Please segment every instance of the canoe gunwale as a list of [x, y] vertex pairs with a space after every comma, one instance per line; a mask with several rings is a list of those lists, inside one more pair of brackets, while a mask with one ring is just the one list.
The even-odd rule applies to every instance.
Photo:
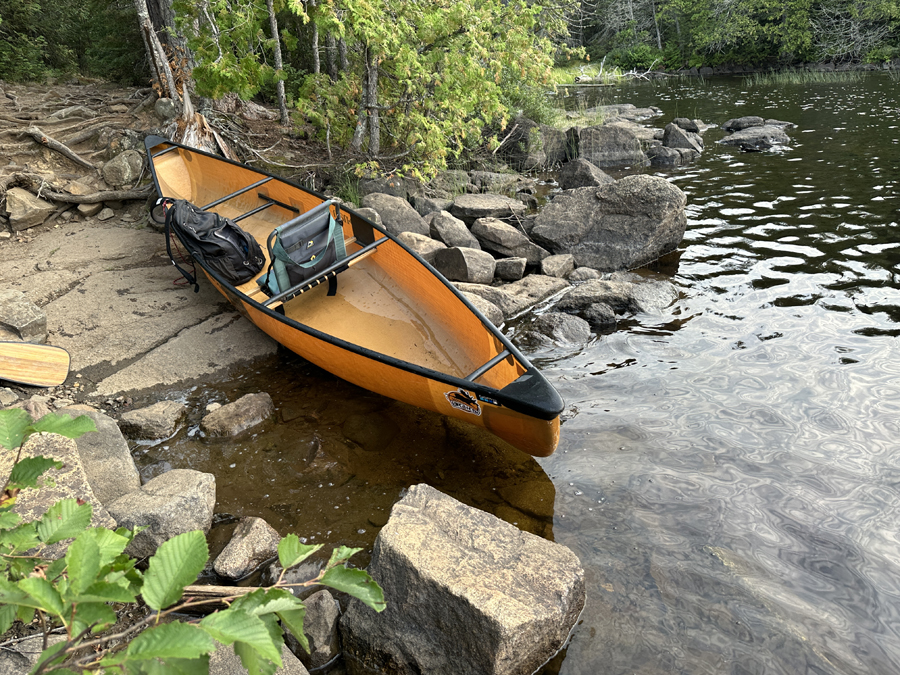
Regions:
[[[301, 323], [266, 305], [272, 298], [267, 298], [262, 302], [244, 293], [207, 266], [202, 258], [194, 260], [229, 296], [249, 305], [273, 319], [301, 332], [347, 351], [404, 371], [457, 388], [463, 388], [495, 400], [508, 409], [540, 420], [551, 421], [557, 418], [564, 409], [564, 402], [556, 390], [530, 361], [476, 308], [470, 303], [456, 287], [442, 276], [435, 268], [382, 227], [342, 204], [338, 207], [384, 236], [372, 241], [384, 244], [388, 239], [404, 250], [433, 275], [475, 315], [487, 331], [500, 342], [504, 351], [491, 359], [464, 379], [393, 357], [347, 341]], [[170, 151], [171, 147], [157, 153], [151, 152], [152, 148], [164, 144], [209, 157], [284, 183], [291, 187], [326, 201], [328, 197], [315, 191], [303, 187], [286, 178], [157, 136], [147, 136], [145, 142], [154, 186], [159, 194], [159, 181], [153, 159]], [[521, 376], [501, 389], [472, 381], [509, 356], [514, 357], [526, 370]], [[539, 389], [539, 395], [521, 396], [522, 392], [534, 393]], [[517, 394], [503, 393], [506, 388], [512, 388]], [[183, 245], [188, 245], [178, 236]]]

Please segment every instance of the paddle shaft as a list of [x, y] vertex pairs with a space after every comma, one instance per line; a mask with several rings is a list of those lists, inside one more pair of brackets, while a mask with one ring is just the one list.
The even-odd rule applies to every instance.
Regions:
[[67, 351], [61, 348], [48, 345], [19, 342], [0, 341], [0, 379], [20, 384], [45, 387], [55, 386], [63, 383], [68, 375], [70, 362], [70, 357]]

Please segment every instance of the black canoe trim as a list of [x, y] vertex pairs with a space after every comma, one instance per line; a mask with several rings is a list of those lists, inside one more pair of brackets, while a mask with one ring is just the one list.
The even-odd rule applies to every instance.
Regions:
[[[505, 349], [526, 368], [526, 372], [516, 380], [499, 390], [494, 388], [433, 370], [380, 353], [304, 325], [284, 315], [283, 310], [269, 308], [240, 291], [205, 265], [201, 258], [197, 261], [208, 275], [237, 300], [250, 303], [271, 317], [293, 328], [337, 347], [456, 388], [463, 388], [493, 399], [514, 411], [547, 421], [555, 419], [564, 410], [565, 404], [558, 392], [516, 347], [435, 268], [377, 224], [342, 205], [341, 209], [380, 233], [402, 248], [439, 279], [482, 323], [487, 330], [498, 339]], [[144, 140], [149, 154], [151, 149], [161, 144], [174, 145], [192, 153], [203, 155], [280, 181], [325, 201], [329, 197], [303, 187], [285, 178], [151, 134]], [[150, 162], [151, 173], [158, 193], [159, 185], [154, 164]]]

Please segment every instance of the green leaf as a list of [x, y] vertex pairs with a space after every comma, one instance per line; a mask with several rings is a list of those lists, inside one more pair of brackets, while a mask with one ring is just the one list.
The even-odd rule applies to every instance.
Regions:
[[79, 602], [76, 607], [74, 616], [71, 620], [71, 630], [72, 634], [79, 634], [87, 628], [91, 626], [91, 632], [96, 633], [114, 624], [117, 619], [115, 612], [106, 604], [102, 602]]
[[287, 569], [301, 562], [317, 551], [322, 548], [322, 545], [305, 545], [300, 543], [299, 538], [296, 534], [289, 534], [280, 541], [278, 547], [278, 551], [279, 563], [283, 569]]
[[33, 621], [36, 614], [36, 610], [34, 608], [30, 607], [19, 606], [16, 615], [18, 620], [25, 624], [29, 624]]
[[26, 551], [37, 546], [40, 542], [37, 536], [36, 524], [32, 522], [27, 523], [23, 523], [14, 529], [0, 533], [0, 545], [8, 546], [12, 552]]
[[248, 675], [272, 675], [280, 666], [273, 662], [264, 658], [249, 644], [242, 642], [236, 642], [234, 645], [234, 651], [239, 657], [243, 666], [247, 671]]
[[7, 530], [14, 528], [21, 522], [21, 517], [19, 514], [8, 511], [4, 512], [0, 512], [0, 529]]
[[11, 451], [20, 446], [24, 437], [25, 431], [32, 421], [31, 417], [25, 410], [18, 408], [8, 408], [10, 409], [0, 410], [0, 445]]
[[363, 550], [362, 548], [352, 548], [343, 546], [339, 546], [333, 550], [329, 561], [326, 567], [330, 568], [340, 564], [345, 563], [355, 554]]
[[130, 542], [130, 538], [123, 536], [104, 527], [96, 527], [86, 531], [86, 534], [94, 539], [99, 549], [99, 560], [101, 566], [112, 565]]
[[265, 624], [261, 618], [247, 613], [229, 609], [205, 617], [199, 625], [222, 644], [229, 645], [237, 641], [245, 642], [256, 650], [264, 657], [281, 665], [281, 652], [280, 645], [276, 645]]
[[144, 580], [142, 594], [145, 601], [152, 609], [161, 610], [175, 603], [181, 598], [185, 586], [194, 582], [208, 560], [209, 554], [206, 539], [201, 531], [193, 531], [178, 535], [163, 543], [151, 559]]
[[43, 473], [50, 468], [55, 468], [59, 469], [63, 467], [62, 462], [41, 456], [27, 457], [16, 463], [11, 472], [7, 484], [7, 489], [22, 488], [32, 488], [38, 486], [38, 480]]
[[16, 603], [36, 608], [57, 616], [62, 616], [65, 610], [65, 606], [59, 592], [47, 580], [37, 577], [29, 577], [19, 581], [17, 584], [20, 590], [24, 591], [28, 597], [20, 600]]
[[257, 616], [296, 609], [304, 606], [301, 600], [285, 589], [272, 588], [268, 589], [259, 589], [240, 597], [231, 604], [231, 608]]
[[77, 594], [73, 594], [66, 598], [71, 602], [110, 602], [131, 603], [136, 602], [135, 594], [129, 589], [127, 580], [123, 580], [119, 583], [98, 582], [87, 588], [83, 593]]
[[283, 624], [298, 641], [307, 653], [311, 653], [311, 651], [308, 640], [304, 632], [304, 622], [306, 610], [305, 607], [298, 609], [278, 612], [277, 615]]
[[[41, 653], [35, 665], [30, 672], [31, 673], [35, 672], [38, 668], [44, 664], [55, 663], [61, 663], [65, 657], [65, 655], [60, 653], [67, 647], [67, 641], [61, 641], [52, 645], [51, 645]], [[61, 671], [52, 671], [56, 673]]]
[[2, 604], [0, 607], [0, 634], [5, 633], [11, 626], [16, 619], [17, 607], [13, 605]]
[[37, 533], [42, 542], [50, 544], [75, 537], [89, 526], [92, 515], [92, 506], [88, 503], [78, 505], [75, 499], [63, 499], [51, 506], [37, 524]]
[[89, 532], [82, 532], [69, 547], [65, 557], [68, 569], [69, 589], [75, 594], [81, 593], [96, 582], [100, 568], [100, 550], [96, 541]]
[[137, 660], [158, 659], [197, 659], [215, 650], [216, 646], [215, 642], [207, 632], [194, 625], [177, 622], [173, 622], [156, 626], [144, 631], [129, 644], [127, 651], [129, 659]]
[[386, 606], [383, 591], [365, 570], [352, 569], [340, 566], [329, 569], [323, 576], [320, 583], [348, 594], [363, 601], [368, 606], [378, 612], [383, 611]]
[[209, 656], [203, 656], [196, 659], [182, 659], [170, 658], [163, 662], [156, 660], [149, 660], [126, 663], [127, 673], [131, 675], [209, 675]]
[[90, 417], [83, 415], [73, 419], [72, 417], [66, 414], [54, 413], [49, 413], [33, 424], [31, 428], [36, 432], [46, 432], [59, 434], [72, 439], [76, 439], [85, 433], [89, 432], [96, 431], [96, 426], [94, 422]]
[[65, 558], [58, 558], [49, 565], [45, 572], [45, 577], [52, 582], [65, 571], [67, 563]]

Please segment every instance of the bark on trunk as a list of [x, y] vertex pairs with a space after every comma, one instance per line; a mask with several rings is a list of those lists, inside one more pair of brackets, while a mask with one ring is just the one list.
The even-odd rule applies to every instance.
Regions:
[[380, 117], [378, 105], [377, 84], [378, 86], [378, 58], [369, 51], [367, 62], [367, 76], [369, 129], [370, 138], [369, 143], [369, 154], [374, 157], [378, 155], [380, 151]]
[[[274, 0], [267, 0], [267, 8], [269, 16], [270, 28], [274, 41], [274, 47], [275, 67], [277, 71], [281, 72], [283, 67], [282, 55], [277, 21], [274, 9]], [[280, 109], [280, 122], [282, 126], [288, 126], [290, 122], [287, 107], [284, 80], [279, 76], [276, 86]]]
[[[311, 36], [311, 46], [312, 66], [314, 74], [319, 74], [321, 71], [319, 51], [319, 46], [318, 27], [313, 17], [311, 24], [312, 35]], [[311, 17], [315, 12], [316, 4], [316, 0], [309, 0], [310, 11]]]

